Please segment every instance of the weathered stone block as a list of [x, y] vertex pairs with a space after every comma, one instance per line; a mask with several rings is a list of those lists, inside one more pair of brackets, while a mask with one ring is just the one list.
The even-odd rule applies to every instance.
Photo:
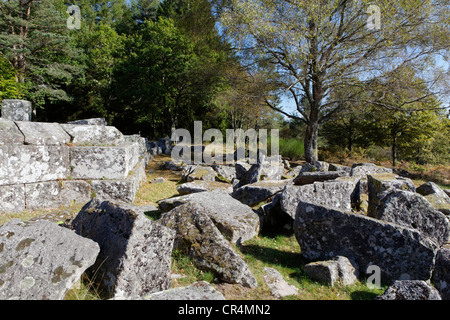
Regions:
[[16, 219], [6, 223], [0, 227], [0, 299], [39, 300], [61, 300], [67, 292], [80, 277], [85, 270], [94, 263], [99, 252], [99, 245], [91, 240], [79, 236], [70, 230], [59, 226], [55, 223], [47, 221], [25, 222]]
[[32, 121], [32, 104], [30, 101], [22, 100], [6, 99], [2, 101], [1, 117], [7, 119], [14, 121]]
[[357, 263], [360, 268], [360, 273], [364, 273], [371, 264], [380, 267], [382, 282], [390, 282], [401, 279], [408, 279], [429, 280], [433, 269], [435, 254], [438, 248], [437, 244], [426, 237], [416, 230], [361, 215], [303, 202], [299, 204], [294, 226], [295, 235], [305, 258], [313, 260], [326, 260], [339, 255], [345, 256]]
[[71, 176], [75, 179], [125, 179], [130, 171], [138, 161], [138, 144], [125, 144], [127, 145], [112, 147], [74, 147], [70, 148], [70, 160]]
[[294, 181], [293, 181], [295, 185], [302, 185], [311, 184], [315, 182], [320, 182], [324, 181], [333, 180], [337, 178], [342, 176], [347, 175], [347, 173], [343, 171], [319, 171], [315, 172], [301, 172], [298, 176], [294, 178]]
[[432, 182], [428, 182], [423, 184], [417, 188], [416, 192], [424, 196], [433, 206], [436, 210], [440, 211], [446, 215], [450, 215], [450, 196], [446, 194], [446, 192], [439, 187], [439, 186]]
[[351, 210], [351, 196], [355, 187], [355, 182], [348, 180], [350, 181], [334, 181], [316, 182], [312, 184], [300, 186], [288, 186], [282, 191], [280, 201], [281, 210], [286, 213], [294, 219], [299, 201], [308, 201], [316, 204], [329, 206], [345, 210]]
[[195, 181], [182, 184], [177, 187], [177, 191], [178, 191], [180, 195], [184, 195], [194, 193], [208, 191], [212, 191], [217, 189], [222, 190], [228, 193], [232, 193], [233, 191], [232, 186], [229, 184], [217, 181], [209, 181], [195, 180]]
[[170, 198], [159, 202], [159, 208], [163, 211], [168, 211], [178, 206], [188, 203], [196, 203], [202, 206], [204, 212], [209, 216], [220, 231], [228, 240], [234, 243], [241, 241], [243, 242], [252, 238], [258, 234], [259, 230], [259, 217], [250, 207], [233, 198], [228, 194], [221, 190], [213, 190], [215, 191], [202, 192], [190, 194], [178, 197]]
[[64, 180], [59, 181], [55, 181], [34, 183], [25, 185], [26, 203], [26, 209], [31, 210], [46, 208], [53, 208], [74, 203], [85, 203], [91, 200], [91, 187], [86, 181]]
[[388, 173], [392, 173], [393, 171], [392, 169], [378, 166], [374, 165], [376, 164], [368, 163], [356, 163], [352, 165], [352, 166], [350, 174], [352, 176], [359, 176], [363, 177], [369, 174]]
[[169, 289], [171, 285], [171, 257], [175, 234], [172, 230], [150, 220], [139, 211], [134, 211], [131, 207], [97, 199], [93, 200], [85, 205], [72, 222], [72, 226], [77, 234], [95, 241], [100, 245], [100, 252], [95, 264], [86, 271], [93, 278], [101, 283], [101, 287], [111, 296], [136, 297], [141, 297], [151, 293]]
[[414, 192], [390, 189], [380, 195], [379, 205], [374, 209], [370, 211], [368, 215], [377, 219], [393, 223], [417, 230], [425, 236], [436, 242], [440, 246], [450, 241], [450, 222], [444, 214], [438, 211], [420, 194]]
[[95, 196], [101, 198], [105, 200], [118, 201], [128, 202], [130, 203], [134, 201], [141, 182], [145, 179], [145, 170], [142, 164], [138, 163], [132, 170], [129, 175], [126, 179], [108, 180], [91, 180], [90, 183], [92, 187], [92, 191]]
[[35, 145], [63, 145], [70, 142], [70, 137], [62, 128], [60, 124], [56, 123], [32, 122], [27, 122], [17, 121], [16, 124], [20, 130], [24, 135], [26, 144]]
[[265, 274], [263, 278], [266, 284], [270, 288], [271, 294], [277, 298], [285, 297], [291, 295], [298, 295], [298, 289], [294, 286], [288, 283], [277, 270], [269, 267], [264, 267]]
[[69, 147], [65, 146], [44, 146], [22, 145], [7, 145], [5, 146], [0, 146], [0, 185], [4, 185], [15, 184], [41, 182], [62, 179], [66, 179], [69, 175]]
[[275, 181], [267, 180], [261, 181], [254, 183], [245, 185], [239, 188], [235, 189], [232, 194], [232, 197], [249, 206], [254, 206], [282, 191], [287, 185], [292, 185], [292, 179], [287, 180], [273, 180]]
[[20, 184], [16, 185], [10, 185], [0, 186], [0, 212], [20, 212], [25, 210], [25, 188], [24, 184]]
[[307, 275], [313, 279], [323, 283], [325, 283], [333, 287], [338, 282], [345, 286], [353, 284], [358, 281], [359, 272], [358, 267], [355, 263], [350, 261], [347, 257], [342, 256], [338, 256], [330, 260], [312, 262], [305, 265], [304, 270]]
[[124, 143], [125, 139], [123, 135], [116, 127], [110, 126], [85, 125], [61, 124], [61, 127], [69, 134], [72, 139], [72, 143], [77, 146], [117, 146]]
[[212, 271], [217, 274], [220, 279], [227, 282], [240, 284], [246, 287], [252, 288], [257, 287], [257, 282], [247, 265], [239, 255], [233, 251], [232, 247], [222, 234], [218, 229], [211, 216], [203, 206], [196, 202], [189, 202], [174, 209], [162, 215], [158, 222], [176, 231], [176, 235], [175, 246], [180, 250], [187, 253], [193, 261], [196, 266], [202, 269]]
[[0, 118], [0, 146], [2, 145], [19, 144], [23, 144], [24, 142], [24, 136], [13, 121], [4, 118]]

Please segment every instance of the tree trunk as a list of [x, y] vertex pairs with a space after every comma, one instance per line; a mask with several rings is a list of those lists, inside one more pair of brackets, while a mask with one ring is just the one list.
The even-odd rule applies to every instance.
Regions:
[[304, 145], [305, 159], [308, 163], [313, 164], [315, 164], [318, 160], [318, 150], [317, 146], [318, 134], [318, 127], [319, 127], [318, 123], [311, 123], [307, 125], [305, 135]]
[[396, 121], [394, 122], [394, 126], [391, 130], [392, 142], [392, 163], [393, 167], [396, 167], [397, 159], [397, 140], [398, 134], [396, 128]]

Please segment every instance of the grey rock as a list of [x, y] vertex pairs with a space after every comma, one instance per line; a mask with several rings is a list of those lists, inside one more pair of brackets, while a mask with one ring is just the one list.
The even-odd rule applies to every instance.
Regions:
[[2, 102], [1, 111], [1, 117], [9, 120], [16, 121], [32, 121], [32, 102], [24, 100], [8, 99], [4, 99]]
[[232, 197], [249, 206], [254, 206], [282, 191], [286, 185], [292, 185], [292, 179], [289, 180], [274, 180], [276, 181], [266, 180], [257, 182], [250, 184], [245, 185], [234, 190], [231, 195]]
[[441, 246], [450, 240], [450, 222], [444, 214], [438, 211], [421, 195], [413, 192], [390, 189], [383, 193], [378, 206], [369, 212], [368, 216], [381, 220], [394, 223], [408, 228], [415, 229]]
[[222, 165], [212, 165], [211, 167], [216, 171], [219, 178], [226, 179], [224, 180], [231, 182], [235, 177], [236, 179], [236, 171], [235, 167]]
[[217, 173], [212, 168], [208, 166], [189, 165], [183, 169], [182, 178], [184, 181], [191, 182], [195, 180], [211, 181], [215, 181], [216, 179]]
[[296, 238], [301, 248], [303, 257], [313, 260], [326, 260], [339, 255], [345, 256], [355, 261], [360, 268], [359, 272], [364, 272], [371, 265], [376, 265], [381, 269], [381, 282], [389, 282], [400, 279], [411, 279], [426, 280], [430, 279], [437, 247], [436, 243], [415, 230], [361, 215], [323, 206], [302, 202], [298, 206], [297, 214], [294, 223], [294, 230]]
[[188, 203], [194, 203], [199, 204], [204, 208], [205, 212], [211, 219], [226, 239], [234, 243], [243, 242], [252, 238], [258, 234], [259, 230], [259, 217], [250, 207], [233, 198], [227, 193], [221, 190], [213, 190], [215, 191], [200, 192], [163, 200], [158, 203], [160, 209], [164, 212], [171, 210], [176, 207]]
[[330, 163], [329, 166], [328, 170], [331, 171], [343, 171], [349, 174], [350, 176], [351, 171], [351, 167], [349, 167], [342, 165]]
[[374, 216], [373, 212], [379, 204], [381, 197], [383, 197], [383, 192], [389, 189], [405, 190], [415, 192], [416, 190], [415, 186], [411, 179], [398, 176], [394, 174], [387, 173], [387, 174], [367, 174], [368, 198], [368, 210], [367, 215]]
[[25, 185], [26, 203], [26, 209], [29, 210], [45, 209], [56, 208], [63, 205], [74, 204], [83, 204], [91, 200], [91, 186], [86, 181], [66, 180], [57, 181], [41, 182]]
[[151, 180], [150, 179], [150, 183], [157, 184], [165, 183], [167, 181], [162, 177], [158, 177], [156, 178], [155, 178]]
[[304, 266], [304, 270], [307, 275], [311, 278], [315, 280], [329, 285], [333, 287], [336, 283], [340, 283], [345, 286], [355, 284], [358, 280], [359, 272], [358, 267], [353, 261], [353, 263], [346, 257], [342, 256], [338, 256], [330, 260], [324, 261], [318, 261], [309, 263]]
[[69, 147], [65, 146], [45, 146], [23, 145], [6, 145], [0, 147], [0, 185], [8, 185], [39, 182], [66, 179], [69, 175]]
[[61, 124], [61, 126], [70, 136], [74, 145], [79, 146], [117, 146], [122, 144], [126, 141], [123, 135], [116, 127], [111, 126], [99, 125], [81, 125], [65, 124]]
[[0, 146], [2, 145], [19, 144], [23, 144], [24, 142], [24, 136], [13, 121], [9, 120], [5, 118], [0, 118]]
[[269, 288], [273, 296], [277, 298], [281, 298], [292, 295], [298, 295], [298, 289], [294, 286], [288, 283], [277, 270], [269, 267], [264, 267], [264, 273], [263, 279], [266, 284]]
[[282, 191], [280, 200], [281, 210], [286, 213], [294, 219], [299, 201], [306, 201], [321, 205], [329, 206], [345, 210], [351, 210], [351, 195], [355, 187], [354, 181], [326, 181], [324, 182], [316, 182], [312, 184], [300, 186], [286, 186], [284, 190]]
[[93, 241], [79, 236], [69, 229], [61, 227], [54, 223], [48, 221], [26, 222], [16, 219], [6, 223], [0, 227], [0, 299], [41, 300], [62, 300], [65, 294], [80, 277], [83, 272], [94, 263], [99, 252], [99, 246]]
[[171, 285], [170, 271], [172, 250], [175, 236], [173, 231], [149, 219], [139, 211], [135, 211], [126, 206], [98, 199], [94, 199], [85, 205], [72, 222], [73, 229], [82, 236], [96, 241], [100, 247], [100, 253], [94, 265], [87, 270], [88, 274], [101, 284], [101, 286], [111, 297], [117, 295], [125, 297], [141, 297], [151, 293], [169, 289]]
[[443, 300], [450, 300], [450, 246], [448, 246], [440, 249], [436, 255], [435, 266], [433, 277], [433, 280], [436, 288], [440, 293]]
[[339, 177], [346, 175], [346, 172], [342, 171], [319, 171], [315, 172], [301, 172], [298, 176], [294, 178], [293, 183], [294, 181], [294, 185], [301, 185], [310, 184], [315, 182], [319, 182], [333, 180]]
[[217, 274], [220, 279], [226, 282], [240, 284], [246, 287], [252, 288], [257, 287], [257, 282], [247, 265], [239, 255], [233, 251], [232, 247], [219, 230], [208, 212], [210, 208], [205, 208], [202, 204], [195, 202], [189, 202], [174, 209], [162, 215], [158, 222], [176, 231], [175, 247], [187, 253], [193, 261], [196, 266], [202, 269], [212, 271]]
[[8, 185], [0, 186], [0, 212], [21, 212], [25, 210], [26, 201], [25, 192], [25, 184], [18, 184], [16, 185]]
[[285, 172], [284, 166], [280, 163], [272, 164], [265, 160], [261, 166], [260, 176], [259, 179], [262, 180], [281, 180], [281, 179]]
[[184, 195], [194, 193], [208, 191], [212, 191], [218, 189], [228, 193], [232, 193], [233, 191], [232, 186], [229, 184], [217, 181], [210, 181], [194, 180], [196, 181], [181, 184], [177, 187], [177, 191], [178, 191], [180, 195]]
[[371, 163], [356, 163], [352, 165], [352, 166], [350, 174], [352, 176], [361, 176], [363, 177], [369, 174], [388, 173], [393, 173], [393, 170], [389, 168], [381, 167]]
[[24, 140], [26, 144], [33, 145], [63, 145], [70, 142], [70, 137], [62, 128], [60, 124], [56, 123], [30, 122], [16, 121], [16, 124], [24, 136]]
[[163, 161], [162, 167], [167, 170], [176, 171], [182, 171], [183, 169], [186, 165], [181, 161], [177, 162], [171, 161], [165, 161], [164, 163]]
[[68, 122], [68, 124], [81, 125], [87, 125], [102, 126], [106, 126], [107, 124], [105, 118], [90, 118], [88, 119], [84, 119], [72, 121]]
[[70, 158], [71, 176], [75, 179], [125, 179], [138, 161], [139, 147], [137, 144], [125, 144], [121, 146], [109, 147], [83, 147], [79, 146], [70, 148]]
[[224, 296], [210, 284], [204, 281], [199, 281], [185, 287], [179, 287], [159, 292], [154, 293], [144, 297], [142, 300], [197, 300], [201, 301], [210, 300], [225, 300]]
[[238, 180], [242, 178], [251, 167], [251, 165], [243, 162], [236, 162], [234, 168], [235, 166], [236, 177]]
[[436, 289], [424, 281], [422, 280], [400, 280], [395, 282], [389, 287], [388, 287], [384, 293], [376, 298], [376, 300], [441, 300], [439, 293]]
[[440, 211], [446, 215], [450, 215], [450, 196], [445, 193], [439, 186], [432, 182], [428, 182], [423, 184], [416, 189], [416, 192], [420, 194], [426, 198], [433, 206], [436, 210]]

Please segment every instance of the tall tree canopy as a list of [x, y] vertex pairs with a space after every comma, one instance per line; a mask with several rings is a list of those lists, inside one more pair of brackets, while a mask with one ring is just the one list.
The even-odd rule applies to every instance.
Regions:
[[[225, 6], [221, 11], [221, 21], [228, 36], [240, 51], [242, 58], [253, 72], [263, 69], [267, 71], [265, 81], [274, 87], [265, 97], [267, 104], [286, 116], [303, 121], [306, 125], [305, 140], [305, 151], [306, 161], [317, 162], [317, 139], [320, 124], [333, 116], [344, 106], [343, 101], [356, 102], [356, 93], [335, 100], [329, 95], [334, 88], [360, 86], [361, 80], [384, 76], [387, 71], [396, 69], [403, 64], [413, 62], [418, 70], [429, 70], [434, 61], [435, 54], [448, 55], [448, 40], [450, 35], [448, 9], [449, 1], [419, 0], [369, 1], [337, 0], [333, 1], [315, 0], [231, 0], [219, 2]], [[295, 104], [295, 110], [288, 110], [281, 104], [279, 97], [288, 94]], [[391, 109], [399, 108], [395, 100], [393, 105], [377, 100], [366, 101]], [[443, 76], [436, 75], [428, 81], [435, 82]], [[409, 101], [416, 101], [422, 97], [416, 96]]]

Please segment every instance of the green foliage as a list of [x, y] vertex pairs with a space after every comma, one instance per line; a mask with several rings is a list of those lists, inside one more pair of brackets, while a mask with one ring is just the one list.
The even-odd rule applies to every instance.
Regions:
[[25, 84], [19, 83], [16, 80], [16, 74], [14, 69], [5, 58], [0, 57], [0, 101], [4, 99], [19, 99], [23, 98], [26, 94], [26, 89]]

